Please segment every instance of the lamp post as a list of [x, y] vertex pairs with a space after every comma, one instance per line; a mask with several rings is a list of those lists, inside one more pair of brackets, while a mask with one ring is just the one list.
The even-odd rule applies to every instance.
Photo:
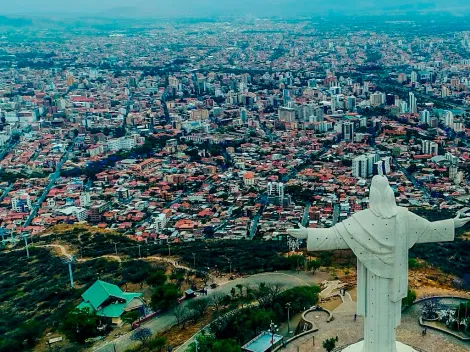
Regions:
[[287, 314], [287, 320], [288, 334], [290, 334], [290, 312], [291, 304], [289, 301], [287, 304], [286, 302]]
[[271, 334], [271, 351], [273, 350], [274, 346], [274, 334], [278, 331], [277, 326], [272, 320], [270, 324], [269, 330]]
[[29, 249], [27, 238], [28, 238], [28, 234], [24, 233], [23, 232], [22, 236], [25, 242], [25, 246], [26, 250], [27, 258], [30, 258]]
[[64, 263], [68, 265], [70, 280], [71, 287], [73, 290], [74, 286], [73, 273], [72, 269], [72, 265], [75, 260], [75, 257], [73, 256], [70, 257], [65, 259], [64, 262]]

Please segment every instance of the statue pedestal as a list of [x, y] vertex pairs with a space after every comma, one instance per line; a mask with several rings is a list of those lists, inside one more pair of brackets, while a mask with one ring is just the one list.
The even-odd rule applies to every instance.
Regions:
[[[361, 341], [357, 343], [349, 346], [342, 350], [342, 352], [363, 352], [364, 342], [365, 341]], [[416, 352], [416, 350], [400, 342], [396, 342], [396, 351], [399, 352]], [[381, 352], [379, 351], [366, 351], [369, 352]]]

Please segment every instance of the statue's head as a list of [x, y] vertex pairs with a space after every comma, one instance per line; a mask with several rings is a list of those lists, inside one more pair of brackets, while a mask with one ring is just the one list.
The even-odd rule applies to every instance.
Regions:
[[396, 215], [398, 211], [398, 206], [397, 208], [394, 192], [390, 186], [387, 177], [378, 175], [373, 177], [371, 186], [370, 190], [369, 201], [369, 207], [372, 212], [377, 216], [383, 218], [390, 218]]

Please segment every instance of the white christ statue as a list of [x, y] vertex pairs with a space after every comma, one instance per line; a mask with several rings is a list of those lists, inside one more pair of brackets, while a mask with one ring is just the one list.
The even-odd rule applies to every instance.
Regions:
[[453, 219], [431, 222], [412, 213], [406, 208], [397, 206], [394, 193], [385, 176], [375, 176], [372, 181], [369, 198], [369, 209], [358, 212], [342, 222], [330, 228], [309, 228], [289, 229], [288, 233], [294, 237], [307, 240], [308, 251], [351, 249], [357, 257], [357, 279], [358, 283], [357, 294], [357, 314], [364, 317], [364, 340], [356, 351], [371, 352], [396, 352], [396, 329], [401, 323], [401, 302], [408, 292], [408, 250], [417, 243], [424, 243], [454, 241], [455, 228], [463, 227], [470, 219], [469, 217], [462, 218], [458, 215]]

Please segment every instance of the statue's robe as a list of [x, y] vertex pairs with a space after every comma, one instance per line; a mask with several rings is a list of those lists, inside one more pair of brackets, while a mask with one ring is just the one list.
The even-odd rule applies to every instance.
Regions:
[[401, 299], [407, 296], [408, 288], [408, 250], [416, 243], [445, 242], [454, 240], [454, 219], [435, 222], [430, 222], [410, 212], [407, 208], [399, 207], [397, 215], [389, 219], [378, 217], [370, 209], [361, 211], [331, 228], [325, 229], [309, 229], [307, 244], [308, 250], [314, 251], [323, 250], [345, 249], [350, 248], [358, 258], [357, 271], [358, 282], [357, 297], [357, 314], [365, 317], [364, 332], [364, 352], [396, 352], [396, 327], [401, 323]]

